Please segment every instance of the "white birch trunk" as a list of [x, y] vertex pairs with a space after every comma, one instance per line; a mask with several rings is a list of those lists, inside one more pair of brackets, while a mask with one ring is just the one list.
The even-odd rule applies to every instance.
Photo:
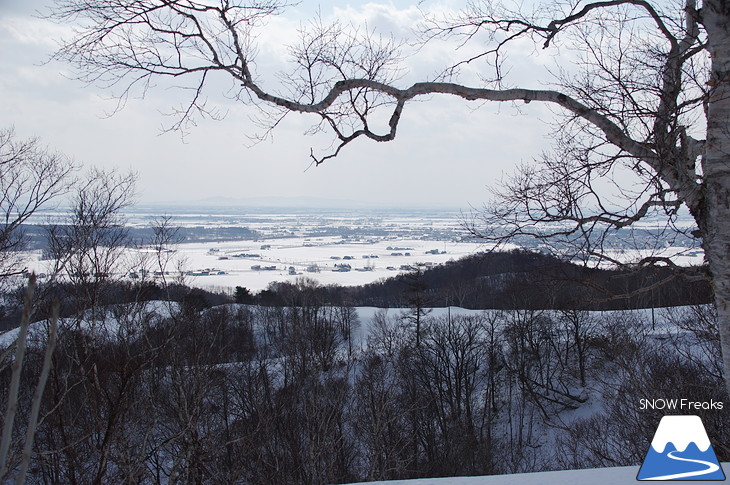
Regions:
[[730, 7], [722, 0], [707, 0], [703, 7], [703, 22], [707, 30], [712, 63], [711, 92], [707, 115], [707, 140], [703, 163], [703, 173], [706, 184], [705, 212], [699, 222], [704, 233], [703, 245], [709, 265], [717, 310], [726, 387], [730, 394], [730, 11]]

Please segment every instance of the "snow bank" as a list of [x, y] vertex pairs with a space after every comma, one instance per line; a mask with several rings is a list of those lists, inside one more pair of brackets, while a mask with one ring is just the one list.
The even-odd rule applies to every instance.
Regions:
[[[361, 482], [352, 485], [554, 485], [618, 485], [639, 483], [636, 479], [639, 470], [639, 466], [608, 468], [559, 471], [475, 477], [460, 477], [368, 482]], [[704, 481], [683, 481], [684, 484], [701, 483], [708, 483]], [[730, 463], [722, 463], [723, 467], [726, 471], [730, 467]]]

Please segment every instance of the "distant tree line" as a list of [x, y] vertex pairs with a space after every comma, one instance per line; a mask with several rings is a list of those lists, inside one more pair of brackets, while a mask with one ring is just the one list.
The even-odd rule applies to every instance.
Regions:
[[[213, 227], [193, 226], [179, 226], [174, 228], [178, 239], [185, 242], [213, 242], [237, 240], [255, 240], [261, 238], [261, 233], [246, 227], [234, 226]], [[50, 224], [24, 224], [21, 229], [25, 232], [25, 249], [47, 250], [49, 245], [47, 236]], [[150, 226], [139, 227], [135, 226], [130, 226], [125, 228], [128, 239], [127, 244], [131, 247], [137, 245], [144, 244], [153, 239], [154, 235], [154, 228]], [[68, 221], [62, 220], [55, 225], [62, 225]]]
[[[708, 303], [712, 301], [712, 290], [707, 280], [689, 277], [676, 268], [664, 266], [610, 269], [593, 268], [565, 261], [553, 256], [533, 251], [520, 249], [511, 251], [480, 253], [432, 267], [417, 266], [411, 271], [358, 287], [342, 287], [335, 285], [320, 288], [324, 298], [331, 303], [347, 302], [356, 306], [374, 306], [384, 308], [409, 307], [417, 290], [426, 306], [435, 307], [457, 306], [472, 309], [562, 309], [605, 310], [652, 308]], [[237, 302], [270, 305], [286, 305], [287, 295], [296, 290], [296, 285], [285, 282], [276, 282], [254, 296], [250, 291], [237, 297]]]

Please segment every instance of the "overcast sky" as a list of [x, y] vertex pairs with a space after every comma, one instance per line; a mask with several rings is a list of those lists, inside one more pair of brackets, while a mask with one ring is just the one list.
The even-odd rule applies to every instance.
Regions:
[[[153, 88], [144, 99], [131, 99], [122, 111], [108, 117], [115, 104], [108, 91], [72, 80], [69, 66], [56, 62], [45, 63], [66, 28], [33, 16], [33, 10], [47, 2], [20, 0], [0, 0], [0, 108], [3, 126], [13, 125], [19, 137], [39, 136], [45, 143], [86, 165], [113, 167], [138, 172], [140, 203], [193, 201], [209, 197], [245, 198], [279, 196], [307, 196], [397, 205], [463, 208], [482, 205], [489, 197], [488, 188], [519, 162], [528, 162], [547, 146], [549, 110], [534, 103], [521, 108], [522, 115], [510, 106], [493, 104], [479, 105], [454, 98], [438, 97], [409, 105], [404, 114], [395, 142], [356, 141], [344, 149], [340, 156], [318, 167], [310, 167], [309, 148], [325, 149], [329, 140], [304, 134], [315, 119], [304, 115], [292, 115], [274, 131], [272, 140], [252, 146], [246, 135], [254, 130], [249, 118], [253, 113], [249, 108], [221, 97], [212, 99], [228, 114], [223, 121], [202, 120], [183, 138], [177, 133], [161, 134], [161, 128], [172, 121], [162, 114], [181, 101], [180, 92]], [[258, 70], [265, 76], [285, 65], [286, 43], [296, 35], [296, 29], [320, 10], [325, 20], [335, 18], [403, 36], [421, 19], [418, 8], [450, 10], [466, 2], [434, 0], [386, 2], [306, 1], [280, 18], [271, 20], [259, 38]], [[464, 55], [452, 46], [433, 44], [405, 59], [406, 76], [399, 84], [404, 86], [429, 76]], [[523, 58], [513, 58], [512, 82], [539, 88], [539, 59], [526, 47]]]

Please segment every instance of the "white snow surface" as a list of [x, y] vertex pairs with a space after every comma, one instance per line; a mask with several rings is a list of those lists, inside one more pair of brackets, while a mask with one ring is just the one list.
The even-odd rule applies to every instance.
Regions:
[[[190, 286], [210, 289], [244, 287], [255, 292], [265, 289], [272, 282], [295, 282], [298, 277], [307, 276], [324, 285], [335, 284], [346, 286], [365, 285], [409, 270], [403, 268], [418, 265], [435, 266], [483, 251], [488, 248], [483, 243], [454, 241], [408, 239], [365, 241], [344, 240], [338, 236], [311, 238], [297, 237], [243, 241], [181, 243], [165, 256], [168, 260], [164, 269], [168, 274], [170, 282], [181, 269], [187, 273], [183, 281]], [[133, 271], [146, 265], [151, 272], [159, 272], [160, 268], [154, 266], [154, 255], [150, 249], [126, 250], [124, 266]], [[39, 274], [50, 273], [53, 262], [41, 260], [41, 251], [28, 253], [28, 269]], [[338, 271], [336, 265], [350, 265], [350, 271]], [[129, 271], [115, 274], [126, 279]]]
[[[613, 485], [634, 484], [638, 483], [636, 479], [639, 469], [638, 465], [629, 467], [622, 467], [529, 473], [472, 477], [431, 478], [424, 479], [404, 480], [370, 482], [360, 482], [352, 485], [554, 485]], [[685, 484], [698, 483], [708, 483], [704, 481], [696, 481], [681, 481]], [[729, 464], [723, 462], [723, 468], [728, 469]]]
[[[177, 244], [165, 257], [169, 258], [164, 269], [170, 281], [182, 270], [186, 273], [183, 281], [190, 286], [214, 290], [243, 286], [254, 292], [266, 289], [271, 282], [294, 282], [303, 275], [324, 285], [335, 284], [345, 286], [364, 285], [405, 272], [417, 265], [428, 267], [440, 265], [488, 250], [493, 247], [482, 242], [404, 238], [388, 239], [346, 240], [338, 236], [296, 237], [261, 239], [254, 241], [194, 242]], [[701, 251], [688, 252], [682, 248], [664, 248], [659, 252], [650, 254], [668, 256], [681, 265], [700, 265], [703, 257]], [[133, 272], [155, 260], [151, 249], [126, 250], [124, 267]], [[41, 261], [41, 251], [28, 253], [27, 268], [39, 274], [50, 273], [53, 261]], [[614, 254], [617, 259], [631, 260], [636, 257], [650, 255], [635, 251], [626, 251]], [[350, 271], [338, 271], [338, 265], [350, 265]], [[128, 278], [129, 271], [116, 273], [119, 277]], [[161, 271], [153, 264], [148, 269], [155, 273]], [[502, 249], [515, 249], [516, 245], [507, 245]]]
[[[371, 241], [344, 241], [338, 237], [303, 238], [294, 237], [282, 239], [260, 240], [255, 242], [239, 241], [212, 243], [189, 243], [177, 245], [175, 259], [184, 261], [184, 266], [195, 273], [210, 268], [212, 274], [204, 276], [187, 276], [186, 283], [199, 287], [228, 287], [243, 286], [253, 291], [259, 291], [266, 288], [271, 281], [294, 282], [298, 277], [305, 276], [317, 280], [320, 284], [363, 285], [398, 274], [403, 266], [419, 264], [440, 264], [469, 255], [484, 249], [484, 245], [479, 243], [406, 239]], [[349, 264], [352, 270], [345, 272], [335, 271], [335, 264]], [[275, 267], [275, 270], [256, 270], [254, 266]], [[242, 253], [260, 256], [241, 258], [234, 256]], [[437, 249], [440, 254], [425, 254]], [[319, 272], [307, 271], [316, 266]]]
[[[324, 285], [335, 284], [344, 286], [363, 285], [404, 272], [417, 265], [435, 266], [494, 248], [484, 241], [464, 239], [464, 213], [452, 210], [362, 209], [330, 208], [326, 210], [298, 207], [261, 210], [251, 207], [135, 207], [124, 214], [129, 227], [146, 227], [161, 214], [173, 214], [172, 225], [210, 230], [210, 236], [219, 228], [245, 228], [255, 232], [257, 239], [234, 239], [205, 242], [188, 239], [167, 249], [161, 259], [166, 262], [160, 267], [150, 247], [128, 250], [118, 268], [110, 271], [119, 277], [136, 279], [143, 268], [153, 277], [171, 280], [182, 272], [186, 274], [184, 281], [191, 286], [216, 290], [230, 290], [239, 285], [255, 292], [265, 289], [271, 282], [294, 282], [299, 276], [307, 276]], [[674, 246], [667, 241], [659, 246], [641, 238], [634, 242], [615, 239], [609, 252], [614, 259], [630, 262], [653, 256], [669, 257], [678, 265], [697, 265], [703, 262], [702, 250], [694, 247]], [[50, 273], [52, 262], [41, 260], [41, 250], [26, 253], [28, 269], [40, 275]], [[42, 224], [50, 220], [63, 220], [65, 214], [61, 209], [38, 213], [31, 222]], [[662, 229], [662, 219], [650, 218], [634, 225], [641, 229]], [[690, 217], [684, 216], [674, 224], [691, 228], [694, 223]], [[342, 271], [342, 265], [350, 265], [350, 271]], [[516, 245], [506, 245], [502, 249], [513, 249]]]
[[672, 442], [679, 452], [685, 451], [688, 445], [693, 442], [697, 445], [700, 451], [705, 452], [711, 445], [709, 438], [706, 433], [700, 417], [692, 415], [667, 415], [662, 418], [656, 432], [651, 444], [655, 451], [662, 454], [667, 444]]
[[[124, 304], [120, 304], [123, 309], [128, 312], [134, 312], [136, 316], [156, 316], [161, 319], [168, 318], [179, 310], [179, 303], [170, 301], [154, 300], [145, 302]], [[79, 327], [87, 330], [93, 329], [99, 332], [103, 332], [108, 335], [117, 335], [120, 330], [120, 321], [109, 311], [102, 320], [93, 321], [86, 316], [79, 319]], [[0, 333], [0, 350], [14, 344], [20, 333], [20, 327]], [[46, 332], [48, 322], [43, 320], [30, 323], [28, 334], [28, 338], [33, 339]], [[75, 318], [63, 318], [58, 321], [61, 330], [70, 325], [74, 324]], [[109, 310], [114, 306], [110, 306], [105, 309]]]

